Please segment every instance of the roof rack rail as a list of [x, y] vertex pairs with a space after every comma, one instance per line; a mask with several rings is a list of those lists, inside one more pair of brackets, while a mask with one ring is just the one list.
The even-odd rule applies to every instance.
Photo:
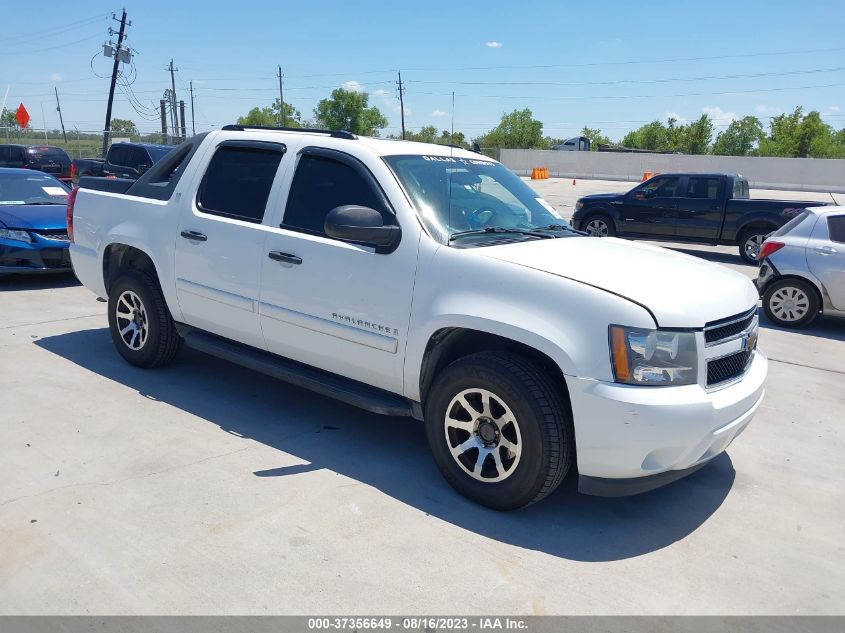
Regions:
[[228, 131], [263, 130], [316, 133], [325, 134], [335, 138], [341, 138], [351, 140], [356, 140], [358, 136], [345, 130], [331, 130], [312, 128], [281, 127], [233, 124], [223, 126], [221, 130]]

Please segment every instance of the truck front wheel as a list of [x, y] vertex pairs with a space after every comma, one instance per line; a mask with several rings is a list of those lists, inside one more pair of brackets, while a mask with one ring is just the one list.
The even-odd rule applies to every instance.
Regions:
[[600, 237], [612, 237], [616, 235], [616, 227], [612, 219], [607, 215], [603, 213], [588, 215], [582, 222], [582, 230], [591, 236]]
[[148, 271], [131, 269], [124, 273], [112, 284], [109, 292], [108, 309], [109, 328], [113, 342], [117, 350], [126, 361], [138, 367], [151, 368], [163, 365], [171, 361], [180, 348], [182, 340], [178, 333], [155, 276]]
[[497, 510], [511, 510], [531, 504], [554, 491], [564, 478], [574, 459], [574, 431], [568, 407], [561, 399], [559, 390], [542, 370], [524, 358], [513, 354], [482, 352], [453, 361], [435, 380], [426, 403], [425, 415], [427, 436], [436, 463], [447, 481], [460, 493], [478, 503]]

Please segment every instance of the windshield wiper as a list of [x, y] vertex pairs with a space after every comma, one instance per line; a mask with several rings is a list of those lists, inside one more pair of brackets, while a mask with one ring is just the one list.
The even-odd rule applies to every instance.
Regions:
[[453, 233], [449, 236], [449, 241], [465, 236], [489, 234], [513, 234], [526, 235], [545, 238], [551, 238], [555, 237], [546, 233], [539, 233], [532, 230], [494, 226], [481, 229], [476, 229], [460, 231]]

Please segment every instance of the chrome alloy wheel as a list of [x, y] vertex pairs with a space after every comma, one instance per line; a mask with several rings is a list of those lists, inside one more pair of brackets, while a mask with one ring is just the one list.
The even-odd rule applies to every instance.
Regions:
[[138, 295], [130, 290], [126, 290], [120, 296], [117, 302], [115, 312], [120, 338], [129, 349], [137, 351], [145, 345], [148, 336], [149, 328], [146, 310]]
[[602, 237], [607, 237], [609, 232], [609, 228], [607, 224], [603, 219], [596, 218], [589, 221], [584, 229], [587, 234], [591, 236]]
[[444, 429], [447, 446], [452, 456], [464, 472], [480, 482], [498, 482], [507, 479], [517, 468], [522, 454], [522, 440], [518, 423], [513, 413], [503, 400], [486, 389], [477, 388], [462, 391], [451, 400], [444, 419]]
[[802, 319], [807, 313], [809, 309], [810, 299], [801, 289], [793, 286], [785, 286], [775, 291], [769, 300], [769, 307], [772, 313], [780, 320], [786, 322], [793, 322]]
[[755, 234], [749, 236], [745, 241], [743, 245], [744, 251], [749, 258], [756, 261], [763, 243], [767, 237], [759, 234]]

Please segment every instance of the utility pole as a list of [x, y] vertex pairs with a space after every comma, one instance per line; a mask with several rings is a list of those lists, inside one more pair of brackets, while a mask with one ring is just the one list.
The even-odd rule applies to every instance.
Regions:
[[192, 135], [196, 136], [195, 128], [194, 105], [194, 95], [193, 91], [192, 80], [189, 82], [190, 92], [191, 106], [192, 128]]
[[168, 131], [167, 128], [167, 120], [166, 103], [165, 99], [161, 99], [160, 102], [161, 131], [162, 131], [162, 144], [166, 144]]
[[400, 104], [401, 121], [401, 125], [402, 139], [404, 140], [406, 137], [405, 131], [404, 108], [404, 98], [403, 100], [404, 88], [402, 83], [401, 72], [400, 70], [397, 77], [399, 77], [398, 81]]
[[280, 94], [280, 121], [281, 127], [286, 127], [286, 118], [285, 107], [283, 97], [283, 75], [281, 70], [281, 66], [279, 64], [278, 69], [279, 88]]
[[57, 91], [57, 87], [54, 86], [54, 90], [56, 95], [57, 105], [57, 110], [59, 114], [63, 137], [65, 144], [67, 144], [67, 138], [60, 105], [59, 98]]
[[180, 131], [181, 135], [181, 139], [183, 142], [186, 138], [186, 134], [185, 111], [185, 104], [184, 100], [180, 100], [179, 105], [180, 105], [181, 121]]
[[[127, 21], [126, 9], [123, 9], [118, 36], [117, 47], [114, 53], [114, 62], [107, 107], [102, 149], [102, 155], [105, 157], [107, 151], [109, 138], [111, 129], [111, 118], [113, 101], [115, 89], [121, 58], [120, 53], [124, 38]], [[111, 19], [116, 19], [113, 15]]]
[[174, 68], [172, 58], [169, 65], [168, 69], [171, 75], [172, 90], [171, 95], [171, 104], [174, 120], [173, 130], [174, 134], [178, 134], [179, 126], [179, 120], [177, 108], [177, 101], [175, 85], [175, 77], [174, 72], [179, 70], [178, 68]]

